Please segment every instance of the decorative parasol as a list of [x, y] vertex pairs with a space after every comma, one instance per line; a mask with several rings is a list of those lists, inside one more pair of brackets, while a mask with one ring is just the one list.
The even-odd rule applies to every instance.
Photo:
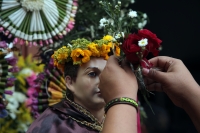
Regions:
[[43, 44], [52, 44], [54, 40], [60, 39], [70, 31], [74, 26], [74, 19], [77, 9], [77, 0], [0, 0], [0, 32], [2, 32], [10, 38], [13, 38], [13, 43], [18, 44], [35, 45], [35, 46], [39, 45], [43, 46]]

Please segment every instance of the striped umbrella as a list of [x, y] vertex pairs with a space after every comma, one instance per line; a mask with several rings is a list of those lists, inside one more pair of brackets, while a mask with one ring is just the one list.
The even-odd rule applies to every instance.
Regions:
[[59, 40], [71, 30], [74, 26], [74, 19], [77, 9], [77, 0], [0, 0], [0, 32], [2, 32], [10, 38], [14, 36], [13, 43], [16, 44], [20, 44], [35, 45], [52, 44], [54, 40]]

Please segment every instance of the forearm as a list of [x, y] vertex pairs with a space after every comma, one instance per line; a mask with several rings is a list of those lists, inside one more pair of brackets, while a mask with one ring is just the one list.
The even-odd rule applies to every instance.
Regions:
[[103, 128], [103, 133], [133, 133], [137, 133], [137, 113], [136, 109], [132, 106], [125, 104], [119, 104], [112, 106], [108, 111], [106, 117]]
[[191, 119], [196, 128], [199, 133], [200, 131], [200, 125], [199, 127], [200, 123], [200, 101], [199, 103], [200, 99], [200, 87], [198, 86], [195, 87], [195, 88], [191, 90], [191, 94], [187, 96], [189, 97], [188, 100], [186, 100], [185, 104], [184, 109]]

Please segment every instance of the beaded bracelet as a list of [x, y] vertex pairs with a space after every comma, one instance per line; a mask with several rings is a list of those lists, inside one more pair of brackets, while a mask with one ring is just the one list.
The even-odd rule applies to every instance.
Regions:
[[136, 109], [138, 113], [138, 103], [133, 99], [126, 97], [122, 97], [120, 98], [116, 98], [107, 103], [105, 107], [105, 113], [107, 113], [108, 109], [113, 106], [117, 104], [128, 104], [136, 108]]

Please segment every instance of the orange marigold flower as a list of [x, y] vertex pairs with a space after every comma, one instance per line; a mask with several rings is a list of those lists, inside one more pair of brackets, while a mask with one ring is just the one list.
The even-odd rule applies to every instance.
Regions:
[[101, 48], [101, 49], [100, 53], [102, 57], [105, 57], [103, 58], [107, 60], [109, 58], [108, 54], [110, 51], [111, 46], [104, 44], [103, 44]]
[[85, 63], [89, 61], [90, 59], [91, 54], [92, 56], [92, 52], [88, 50], [83, 50], [84, 54], [83, 58], [82, 59], [82, 63]]
[[71, 52], [71, 56], [74, 64], [79, 64], [80, 60], [81, 62], [81, 57], [79, 56], [84, 56], [84, 53], [82, 49], [78, 48], [76, 49]]

